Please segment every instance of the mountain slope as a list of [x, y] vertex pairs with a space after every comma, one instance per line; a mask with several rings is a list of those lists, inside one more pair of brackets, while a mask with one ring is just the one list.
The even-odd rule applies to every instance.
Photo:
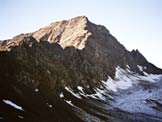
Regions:
[[[0, 53], [0, 84], [2, 87], [0, 97], [1, 101], [0, 105], [3, 109], [0, 112], [4, 119], [9, 120], [22, 121], [20, 120], [29, 121], [67, 121], [71, 122], [74, 121], [121, 121], [120, 114], [129, 121], [135, 121], [134, 116], [141, 121], [146, 121], [150, 120], [155, 121], [161, 121], [161, 118], [151, 113], [148, 117], [147, 113], [135, 113], [116, 106], [117, 102], [110, 103], [113, 101], [117, 100], [125, 94], [125, 93], [118, 95], [119, 90], [128, 89], [135, 85], [140, 84], [144, 81], [150, 84], [148, 78], [152, 77], [151, 81], [160, 80], [162, 72], [162, 70], [147, 61], [144, 57], [138, 50], [130, 52], [126, 50], [124, 46], [117, 41], [104, 26], [94, 24], [89, 21], [87, 17], [81, 16], [72, 19], [53, 23], [32, 33], [18, 35], [12, 39], [1, 42]], [[22, 106], [23, 110], [16, 110], [16, 111], [5, 104], [5, 100], [13, 101], [19, 105]], [[117, 76], [118, 70], [123, 73], [120, 77]], [[159, 100], [153, 100], [160, 106]], [[117, 92], [117, 98], [113, 97]], [[157, 93], [160, 94], [161, 90]]]

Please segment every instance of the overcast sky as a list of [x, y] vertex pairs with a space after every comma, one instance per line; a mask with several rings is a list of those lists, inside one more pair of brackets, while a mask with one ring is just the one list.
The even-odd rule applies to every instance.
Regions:
[[95, 22], [93, 23], [100, 24], [106, 26], [108, 30], [110, 30], [111, 34], [117, 38], [119, 42], [123, 44], [128, 50], [137, 49], [151, 62], [157, 66], [162, 68], [162, 0], [0, 0], [0, 40], [2, 40], [10, 38], [21, 33], [25, 33], [34, 31], [44, 26], [56, 21], [65, 19], [69, 19], [76, 16], [84, 15], [88, 17], [90, 21]]

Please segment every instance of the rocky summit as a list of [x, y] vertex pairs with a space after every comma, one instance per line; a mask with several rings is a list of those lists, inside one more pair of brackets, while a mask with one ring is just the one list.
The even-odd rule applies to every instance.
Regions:
[[137, 50], [128, 51], [123, 45], [119, 43], [115, 37], [102, 25], [97, 25], [89, 21], [87, 17], [83, 16], [78, 17], [53, 23], [34, 32], [19, 35], [7, 40], [0, 41], [0, 83], [1, 87], [0, 92], [0, 121], [4, 122], [8, 121], [19, 122], [19, 121], [28, 122], [110, 122], [162, 122], [162, 70], [151, 63]]

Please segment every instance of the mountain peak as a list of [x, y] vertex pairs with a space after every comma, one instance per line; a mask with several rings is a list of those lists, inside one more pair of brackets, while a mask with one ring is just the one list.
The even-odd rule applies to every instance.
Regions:
[[3, 41], [6, 42], [0, 45], [9, 45], [8, 47], [4, 46], [5, 48], [2, 49], [2, 46], [1, 49], [2, 50], [10, 50], [10, 47], [17, 46], [22, 41], [23, 37], [29, 36], [33, 36], [38, 42], [41, 41], [46, 41], [50, 43], [57, 43], [63, 48], [69, 47], [72, 46], [78, 49], [83, 49], [88, 41], [90, 40], [89, 37], [98, 38], [95, 40], [100, 40], [100, 38], [104, 38], [106, 34], [107, 37], [110, 34], [108, 30], [103, 26], [101, 25], [97, 25], [89, 21], [87, 17], [85, 16], [79, 16], [72, 18], [73, 19], [59, 21], [52, 23], [34, 32], [25, 34], [21, 34], [7, 41]]
[[69, 20], [65, 20], [57, 22], [51, 23], [50, 25], [40, 29], [32, 34], [32, 36], [36, 38], [38, 40], [51, 42], [49, 43], [58, 43], [64, 48], [68, 46], [73, 46], [79, 49], [82, 49], [84, 46], [87, 39], [91, 34], [87, 29], [87, 23], [89, 22], [87, 17], [85, 16], [79, 16], [74, 18], [73, 18]]
[[110, 35], [109, 31], [105, 27], [101, 25], [97, 25], [89, 21], [87, 17], [85, 16], [79, 16], [69, 20], [65, 20], [52, 23], [49, 25], [45, 27], [40, 29], [32, 34], [32, 36], [36, 38], [38, 40], [44, 41], [48, 41], [50, 43], [57, 43], [61, 45], [61, 47], [65, 48], [66, 47], [72, 46], [78, 49], [82, 49], [86, 46], [85, 45], [89, 39], [87, 39], [91, 37], [98, 38], [104, 38], [105, 34], [106, 36]]
[[69, 20], [74, 21], [82, 21], [86, 22], [89, 21], [87, 17], [85, 16], [79, 16], [75, 17]]
[[[0, 43], [1, 47], [0, 46], [0, 51], [8, 50], [8, 51], [14, 47], [17, 46], [21, 45], [26, 40], [30, 47], [34, 43], [27, 40], [29, 39], [25, 37], [30, 37], [29, 40], [34, 37], [33, 41], [34, 40], [38, 42], [43, 42], [43, 41], [47, 42], [51, 44], [59, 44], [63, 49], [67, 47], [73, 47], [80, 50], [84, 49], [83, 52], [88, 52], [88, 56], [90, 51], [92, 55], [91, 54], [89, 57], [85, 57], [87, 58], [92, 57], [88, 60], [91, 60], [94, 58], [94, 65], [99, 58], [102, 63], [100, 64], [104, 64], [109, 67], [106, 68], [108, 69], [112, 69], [114, 70], [116, 66], [120, 66], [124, 68], [127, 64], [131, 67], [133, 71], [139, 72], [137, 65], [144, 66], [148, 67], [147, 68], [147, 72], [150, 73], [157, 73], [158, 74], [162, 72], [161, 70], [154, 66], [150, 64], [149, 63], [141, 53], [137, 50], [131, 51], [133, 52], [128, 52], [123, 45], [118, 42], [116, 38], [110, 34], [109, 29], [108, 31], [105, 27], [101, 25], [97, 25], [89, 21], [87, 17], [85, 16], [79, 16], [71, 19], [55, 22], [36, 31], [32, 33], [22, 34], [18, 35], [11, 39], [6, 41], [3, 42], [5, 43]], [[114, 71], [111, 70], [111, 72], [107, 71], [107, 74], [111, 74], [112, 77], [114, 75]], [[108, 64], [106, 63], [109, 62]], [[145, 65], [148, 64], [147, 66]], [[155, 71], [156, 68], [156, 72]]]

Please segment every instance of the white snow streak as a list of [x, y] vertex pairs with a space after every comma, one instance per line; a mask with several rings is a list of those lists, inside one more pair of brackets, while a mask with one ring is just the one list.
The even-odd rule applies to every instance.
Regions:
[[139, 70], [143, 72], [143, 67], [139, 65], [136, 66], [140, 69]]
[[67, 103], [72, 106], [74, 106], [70, 100], [65, 100], [66, 102]]
[[20, 119], [24, 119], [24, 117], [20, 115], [18, 116]]
[[3, 102], [13, 107], [22, 111], [24, 111], [21, 106], [16, 105], [16, 104], [9, 100], [3, 100]]
[[74, 96], [80, 99], [82, 98], [80, 97], [79, 94], [72, 92], [74, 91], [70, 88], [66, 87], [64, 88]]

